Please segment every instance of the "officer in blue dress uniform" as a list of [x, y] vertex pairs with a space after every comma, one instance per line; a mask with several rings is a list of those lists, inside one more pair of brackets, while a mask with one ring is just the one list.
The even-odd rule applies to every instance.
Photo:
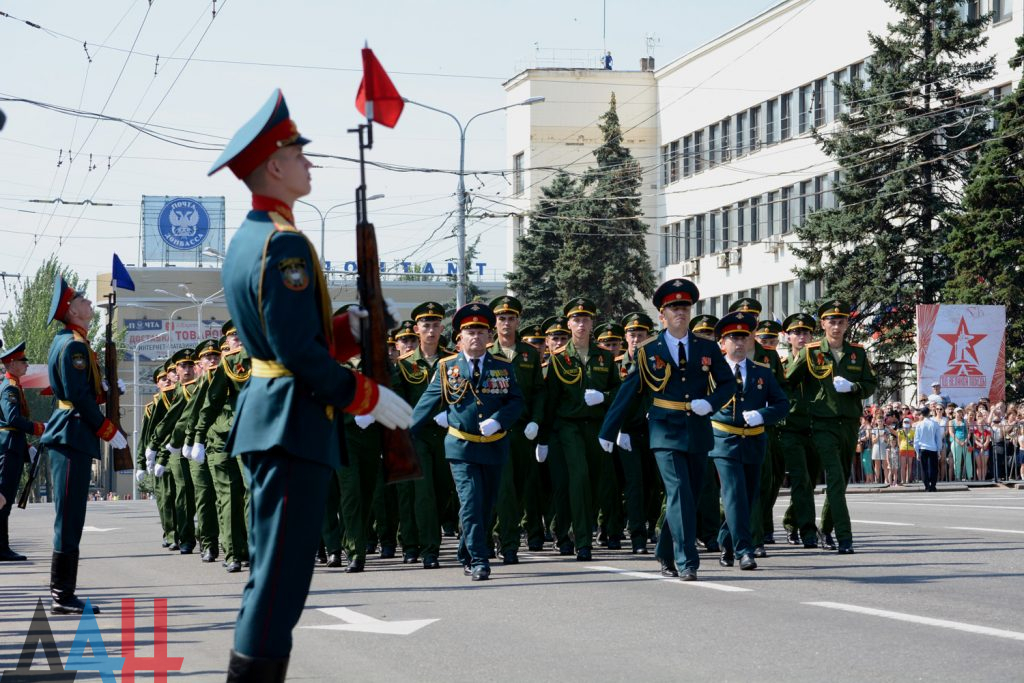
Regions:
[[733, 376], [734, 397], [711, 417], [715, 444], [710, 454], [719, 474], [725, 518], [718, 536], [722, 566], [733, 566], [738, 555], [742, 570], [756, 569], [750, 522], [751, 509], [759, 493], [761, 467], [766, 455], [768, 442], [764, 427], [777, 423], [786, 416], [790, 404], [769, 367], [747, 358], [751, 333], [757, 322], [756, 316], [746, 312], [733, 312], [721, 317], [714, 330], [725, 353], [725, 358]]
[[9, 544], [9, 516], [15, 500], [24, 464], [29, 461], [31, 452], [34, 460], [35, 448], [29, 448], [27, 437], [32, 436], [37, 437], [43, 434], [44, 424], [30, 419], [27, 402], [20, 381], [28, 370], [28, 361], [25, 352], [25, 343], [23, 342], [0, 352], [0, 362], [4, 367], [4, 375], [0, 385], [0, 561], [24, 561], [27, 557], [13, 551]]
[[600, 431], [600, 445], [610, 453], [633, 402], [650, 397], [649, 421], [650, 441], [666, 490], [666, 519], [655, 551], [667, 576], [677, 576], [686, 581], [696, 580], [699, 558], [696, 547], [696, 501], [700, 492], [708, 454], [714, 444], [709, 416], [727, 403], [735, 394], [735, 383], [718, 345], [689, 333], [688, 327], [692, 306], [699, 298], [698, 288], [691, 281], [682, 278], [664, 282], [654, 293], [653, 301], [666, 327], [655, 339], [638, 350], [636, 362], [638, 369], [627, 377], [606, 416]]
[[461, 333], [462, 352], [440, 360], [428, 387], [419, 398], [414, 413], [414, 431], [437, 424], [447, 427], [444, 441], [445, 455], [451, 469], [460, 503], [460, 521], [463, 528], [457, 556], [466, 574], [476, 581], [489, 579], [490, 523], [496, 505], [502, 471], [509, 454], [509, 432], [517, 423], [524, 408], [524, 401], [516, 380], [515, 370], [509, 361], [490, 354], [487, 349], [496, 317], [489, 306], [478, 302], [468, 304], [456, 311], [452, 322], [455, 333]]
[[333, 318], [330, 297], [317, 254], [308, 239], [295, 228], [292, 207], [297, 199], [311, 192], [310, 163], [302, 152], [308, 140], [300, 136], [279, 89], [235, 135], [208, 173], [227, 167], [253, 192], [253, 208], [233, 238], [223, 265], [223, 280], [228, 307], [243, 345], [252, 357], [251, 379], [238, 398], [235, 421], [226, 444], [227, 451], [242, 458], [251, 475], [250, 540], [251, 573], [242, 598], [228, 670], [228, 681], [284, 681], [292, 642], [291, 631], [301, 615], [312, 576], [330, 475], [341, 462], [336, 408], [355, 414], [370, 414], [386, 428], [405, 428], [411, 424], [411, 408], [391, 391], [338, 363], [358, 353], [358, 311]]
[[49, 449], [52, 481], [65, 483], [54, 487], [55, 516], [50, 591], [52, 599], [51, 614], [81, 614], [86, 604], [75, 596], [80, 542], [85, 519], [86, 506], [93, 459], [101, 457], [100, 440], [106, 441], [115, 449], [127, 447], [127, 440], [114, 423], [104, 417], [99, 406], [105, 401], [98, 359], [88, 343], [87, 330], [93, 318], [93, 305], [81, 292], [76, 292], [57, 274], [49, 313], [50, 321], [60, 321], [64, 326], [56, 335], [49, 349], [48, 362], [49, 380], [57, 405], [46, 426], [40, 442]]

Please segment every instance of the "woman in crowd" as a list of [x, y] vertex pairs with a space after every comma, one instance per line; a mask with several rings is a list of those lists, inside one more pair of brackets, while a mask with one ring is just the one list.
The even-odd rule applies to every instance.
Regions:
[[886, 431], [881, 413], [875, 416], [874, 421], [870, 430], [871, 452], [871, 458], [874, 472], [873, 481], [876, 483], [881, 483], [888, 480], [888, 467], [886, 457]]
[[897, 449], [899, 468], [897, 475], [897, 484], [907, 485], [913, 481], [913, 470], [915, 457], [914, 442], [914, 431], [911, 417], [903, 417], [901, 426], [896, 432]]
[[858, 455], [858, 460], [862, 475], [860, 481], [864, 483], [873, 483], [875, 481], [872, 470], [872, 454], [870, 434], [870, 424], [871, 418], [867, 415], [862, 415], [861, 417], [856, 450]]
[[935, 415], [941, 429], [942, 437], [942, 445], [938, 459], [938, 481], [949, 481], [949, 473], [952, 469], [949, 465], [949, 460], [951, 456], [950, 445], [950, 437], [948, 431], [948, 427], [953, 415], [953, 409], [952, 405], [941, 408], [936, 402], [935, 407]]
[[971, 460], [968, 455], [968, 442], [969, 438], [967, 422], [965, 420], [965, 413], [963, 407], [955, 407], [954, 412], [954, 418], [949, 422], [948, 431], [953, 461], [953, 469], [950, 477], [950, 481], [963, 480], [965, 474], [968, 479], [973, 476], [973, 468]]
[[988, 423], [989, 417], [987, 409], [983, 406], [979, 406], [974, 415], [974, 419], [968, 421], [971, 427], [975, 476], [978, 481], [988, 480], [988, 465], [991, 442], [991, 429]]

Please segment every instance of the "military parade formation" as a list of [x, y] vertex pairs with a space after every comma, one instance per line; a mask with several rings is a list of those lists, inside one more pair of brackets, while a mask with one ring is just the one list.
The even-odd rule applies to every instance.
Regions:
[[[374, 556], [433, 569], [458, 566], [472, 582], [488, 580], [494, 563], [517, 564], [523, 549], [591, 561], [594, 545], [655, 557], [664, 576], [697, 581], [702, 552], [715, 554], [722, 566], [754, 571], [775, 539], [772, 510], [787, 474], [791, 492], [783, 523], [789, 544], [854, 553], [853, 535], [845, 498], [863, 400], [875, 392], [876, 378], [865, 348], [846, 340], [850, 306], [827, 300], [813, 316], [797, 312], [781, 322], [760, 319], [760, 302], [738, 299], [721, 318], [691, 315], [701, 296], [695, 283], [681, 277], [660, 284], [651, 302], [659, 320], [639, 310], [618, 321], [602, 321], [594, 301], [575, 297], [540, 325], [520, 329], [524, 306], [514, 295], [467, 303], [450, 317], [436, 300], [423, 302], [392, 330], [390, 388], [362, 373], [359, 344], [366, 311], [355, 305], [334, 311], [316, 250], [294, 224], [292, 205], [310, 191], [310, 162], [279, 90], [230, 142], [210, 172], [227, 167], [252, 191], [252, 208], [230, 245], [222, 275], [230, 314], [220, 338], [178, 350], [151, 376], [158, 389], [145, 407], [134, 476], [140, 481], [153, 474], [163, 548], [238, 572], [249, 569], [228, 667], [228, 680], [284, 680], [294, 624], [298, 623], [316, 563], [358, 574]], [[85, 337], [93, 304], [58, 278], [50, 317], [63, 325], [49, 352], [50, 383], [58, 405], [45, 424], [31, 419], [19, 381], [26, 365], [24, 344], [0, 351], [5, 373], [0, 392], [0, 560], [23, 560], [9, 545], [8, 518], [23, 466], [34, 457], [26, 438], [36, 436], [49, 449], [56, 507], [50, 591], [54, 613], [81, 613], [85, 603], [74, 594], [92, 459], [100, 456], [100, 439], [123, 448], [125, 435], [99, 412], [103, 392], [97, 360]], [[417, 480], [387, 484], [382, 466], [387, 431], [408, 429], [423, 473]], [[820, 521], [815, 514], [813, 488], [823, 474], [827, 501]], [[459, 538], [455, 557], [442, 557], [443, 538]], [[785, 360], [776, 351], [782, 339], [789, 348]]]

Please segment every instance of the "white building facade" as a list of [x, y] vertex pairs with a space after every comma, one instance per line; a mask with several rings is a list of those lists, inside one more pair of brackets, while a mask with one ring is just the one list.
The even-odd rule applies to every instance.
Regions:
[[[649, 226], [648, 252], [660, 280], [682, 276], [693, 279], [702, 291], [699, 312], [721, 315], [735, 299], [751, 295], [763, 303], [766, 317], [781, 318], [798, 310], [800, 302], [823, 295], [822, 283], [798, 279], [794, 271], [800, 264], [792, 252], [795, 230], [810, 212], [836, 205], [832, 189], [838, 177], [837, 165], [823, 153], [811, 135], [812, 127], [827, 135], [846, 106], [835, 83], [865, 76], [864, 61], [872, 53], [867, 33], [883, 34], [896, 15], [883, 0], [786, 0], [658, 70], [629, 72], [551, 70], [525, 71], [506, 83], [509, 101], [540, 94], [548, 98], [544, 104], [511, 112], [507, 127], [509, 159], [521, 153], [522, 191], [516, 195], [522, 211], [535, 206], [555, 167], [572, 163], [571, 171], [595, 164], [591, 153], [601, 140], [584, 134], [570, 153], [573, 132], [588, 130], [607, 107], [609, 89], [616, 91], [626, 142], [644, 170], [644, 214]], [[965, 11], [998, 13], [988, 33], [987, 53], [996, 56], [996, 76], [979, 88], [999, 95], [1010, 91], [1021, 77], [1006, 64], [1016, 50], [1015, 38], [1020, 34], [1022, 9], [1009, 0], [976, 0], [965, 4]], [[509, 270], [524, 218], [512, 217], [509, 227]]]

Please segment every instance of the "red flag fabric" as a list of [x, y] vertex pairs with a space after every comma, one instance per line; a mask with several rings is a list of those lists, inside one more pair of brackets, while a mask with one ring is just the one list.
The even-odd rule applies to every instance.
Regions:
[[370, 120], [391, 128], [395, 126], [404, 108], [404, 101], [370, 48], [362, 48], [362, 56], [364, 76], [360, 84], [355, 103], [358, 110]]

